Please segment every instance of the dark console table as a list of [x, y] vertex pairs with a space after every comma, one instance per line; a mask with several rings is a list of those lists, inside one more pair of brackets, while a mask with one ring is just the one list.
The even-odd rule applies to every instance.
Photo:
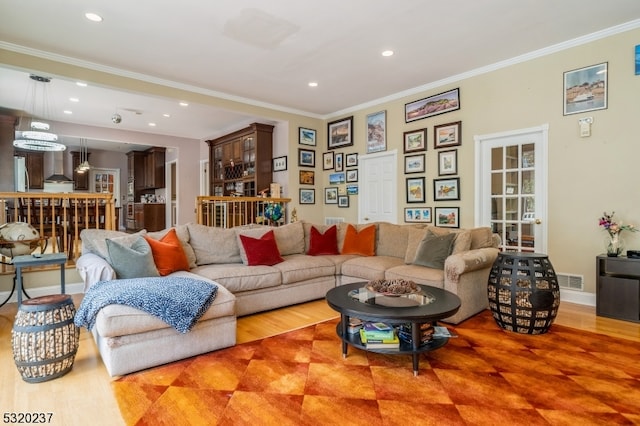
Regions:
[[640, 322], [640, 259], [631, 259], [623, 256], [611, 257], [601, 255], [596, 257], [596, 276], [597, 280], [596, 293], [596, 314], [600, 316], [629, 321]]

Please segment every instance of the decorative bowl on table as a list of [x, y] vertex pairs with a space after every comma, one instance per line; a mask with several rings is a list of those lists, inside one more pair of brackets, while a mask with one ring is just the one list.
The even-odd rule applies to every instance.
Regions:
[[421, 291], [419, 286], [414, 282], [410, 280], [398, 279], [391, 280], [375, 280], [368, 282], [365, 288], [369, 291], [381, 294], [387, 296], [398, 296], [418, 293]]
[[13, 222], [0, 225], [0, 254], [8, 257], [12, 257], [31, 254], [40, 244], [40, 236], [38, 231], [31, 225], [25, 222]]

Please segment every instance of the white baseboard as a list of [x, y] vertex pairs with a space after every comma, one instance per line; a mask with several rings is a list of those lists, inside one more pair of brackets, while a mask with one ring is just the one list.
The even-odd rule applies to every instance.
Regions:
[[564, 289], [560, 289], [560, 298], [561, 302], [565, 301], [566, 302], [584, 305], [596, 307], [596, 297], [595, 293], [588, 293], [579, 291]]
[[[27, 288], [26, 290], [31, 298], [54, 294], [60, 294], [61, 289], [59, 284], [51, 286], [43, 287], [32, 288], [34, 289]], [[66, 294], [76, 294], [83, 293], [84, 283], [80, 282], [78, 283], [65, 283], [65, 290]], [[0, 292], [0, 302], [4, 301], [8, 297], [11, 292], [9, 291]], [[17, 303], [17, 294], [15, 289], [9, 301], [6, 303]], [[25, 300], [25, 297], [23, 293], [23, 300]]]

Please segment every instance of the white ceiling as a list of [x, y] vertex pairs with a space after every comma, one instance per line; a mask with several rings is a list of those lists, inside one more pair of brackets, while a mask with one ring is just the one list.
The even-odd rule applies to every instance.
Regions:
[[[323, 118], [345, 114], [355, 108], [395, 96], [419, 91], [451, 78], [621, 25], [639, 27], [640, 0], [454, 0], [435, 2], [420, 0], [331, 0], [317, 1], [281, 0], [193, 0], [181, 2], [161, 0], [112, 1], [86, 0], [44, 1], [0, 0], [0, 48], [29, 54], [156, 83]], [[47, 75], [53, 77], [48, 94], [53, 107], [48, 118], [57, 121], [200, 139], [211, 137], [254, 121], [253, 117], [202, 105], [179, 106], [176, 99], [161, 99], [93, 85], [82, 89], [62, 76]], [[19, 70], [3, 67], [0, 55], [0, 109], [28, 110], [29, 71], [48, 74], [48, 70]], [[83, 13], [91, 11], [105, 18], [101, 23], [88, 22]], [[119, 125], [112, 124], [111, 117], [117, 111], [123, 118]], [[381, 57], [382, 50], [396, 51], [392, 57]], [[319, 85], [313, 89], [306, 84], [315, 80]], [[73, 115], [62, 114], [63, 109], [73, 110]], [[77, 97], [79, 102], [71, 103], [69, 97]]]

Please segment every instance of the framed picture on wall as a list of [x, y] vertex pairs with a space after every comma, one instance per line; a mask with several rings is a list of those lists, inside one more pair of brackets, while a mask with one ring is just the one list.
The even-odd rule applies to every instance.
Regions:
[[435, 225], [439, 227], [459, 228], [459, 207], [435, 207]]
[[367, 138], [366, 153], [372, 153], [386, 150], [386, 111], [382, 111], [367, 115], [366, 119], [367, 127]]
[[457, 150], [450, 150], [446, 151], [440, 151], [438, 154], [438, 173], [440, 176], [447, 175], [453, 175], [458, 173], [457, 160]]
[[425, 203], [425, 177], [419, 177], [415, 178], [406, 178], [406, 199], [407, 203]]
[[327, 152], [323, 153], [323, 170], [329, 170], [334, 169], [334, 153], [330, 151], [331, 152]]
[[299, 127], [299, 144], [303, 145], [316, 146], [316, 130], [306, 128], [302, 127]]
[[418, 173], [425, 172], [425, 154], [418, 154], [416, 155], [411, 155], [405, 156], [405, 174]]
[[349, 206], [349, 199], [348, 195], [339, 195], [338, 198], [338, 207], [344, 208], [348, 208]]
[[328, 123], [328, 148], [329, 150], [347, 146], [353, 145], [353, 116]]
[[342, 153], [335, 153], [334, 160], [334, 165], [335, 171], [343, 171], [344, 169], [344, 154]]
[[429, 117], [446, 113], [460, 109], [460, 97], [459, 88], [458, 88], [435, 95], [405, 104], [405, 122], [407, 123]]
[[299, 184], [308, 185], [314, 185], [315, 181], [315, 171], [307, 170], [300, 170], [299, 173]]
[[434, 193], [434, 201], [453, 200], [460, 200], [460, 187], [459, 189], [460, 179], [458, 178], [451, 178], [447, 179], [433, 179]]
[[426, 151], [427, 147], [426, 144], [427, 132], [427, 128], [412, 131], [404, 132], [404, 153], [409, 153], [413, 152]]
[[346, 182], [357, 182], [358, 180], [358, 170], [356, 169], [346, 170]]
[[274, 172], [282, 171], [286, 171], [287, 169], [287, 156], [281, 156], [283, 157], [278, 157], [273, 159], [272, 161], [273, 161], [272, 167]]
[[326, 188], [325, 189], [325, 204], [337, 204], [338, 202], [338, 188], [336, 187], [328, 187]]
[[358, 154], [356, 153], [349, 153], [351, 154], [346, 154], [346, 167], [356, 167], [358, 164]]
[[434, 126], [434, 149], [438, 149], [446, 147], [461, 145], [461, 121]]
[[310, 167], [315, 167], [315, 151], [311, 150], [303, 149], [298, 148], [299, 154], [299, 159], [298, 164], [299, 166]]
[[310, 189], [302, 188], [299, 190], [300, 204], [315, 204], [315, 189]]
[[568, 115], [607, 108], [607, 100], [608, 84], [607, 73], [608, 63], [603, 63], [565, 72], [564, 75], [564, 115]]
[[432, 211], [431, 207], [419, 207], [417, 208], [405, 208], [404, 211], [405, 216], [404, 221], [408, 223], [432, 223]]

